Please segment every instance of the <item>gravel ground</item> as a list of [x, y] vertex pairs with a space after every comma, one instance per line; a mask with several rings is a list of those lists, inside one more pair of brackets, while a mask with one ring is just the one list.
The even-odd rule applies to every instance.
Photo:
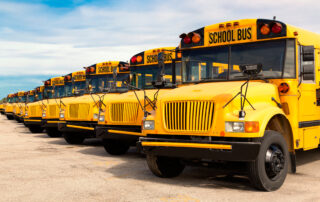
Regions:
[[169, 179], [162, 179], [154, 176], [147, 167], [144, 157], [136, 152], [135, 148], [131, 149], [128, 154], [119, 157], [111, 156], [106, 153], [99, 140], [86, 140], [84, 145], [69, 145], [61, 138], [49, 138], [45, 133], [31, 134], [25, 126], [16, 122], [7, 120], [4, 115], [0, 117], [0, 201], [166, 201], [170, 202], [193, 201], [320, 201], [320, 151], [316, 150], [297, 153], [297, 174], [289, 174], [283, 186], [277, 191], [269, 193], [258, 191], [252, 188], [247, 178], [242, 176], [226, 177], [213, 169], [188, 166], [180, 177]]

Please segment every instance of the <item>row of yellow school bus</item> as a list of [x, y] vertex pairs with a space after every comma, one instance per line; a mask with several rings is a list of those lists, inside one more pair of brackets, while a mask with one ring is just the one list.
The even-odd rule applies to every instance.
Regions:
[[179, 175], [188, 163], [206, 163], [211, 165], [241, 162], [247, 166], [247, 173], [254, 187], [261, 190], [272, 191], [281, 187], [289, 171], [296, 172], [295, 150], [315, 149], [319, 147], [320, 108], [319, 71], [320, 35], [275, 20], [257, 19], [245, 19], [210, 25], [188, 33], [181, 34], [180, 46], [151, 49], [134, 55], [130, 60], [130, 64], [118, 61], [104, 62], [87, 67], [82, 71], [74, 72], [64, 76], [52, 78], [33, 90], [8, 95], [6, 102], [2, 104], [2, 112], [9, 118], [22, 122], [34, 133], [45, 131], [50, 137], [61, 136], [70, 144], [81, 144], [85, 138], [101, 138], [106, 151], [112, 155], [125, 154], [130, 146], [136, 146], [144, 153], [150, 170], [158, 177], [174, 177]]

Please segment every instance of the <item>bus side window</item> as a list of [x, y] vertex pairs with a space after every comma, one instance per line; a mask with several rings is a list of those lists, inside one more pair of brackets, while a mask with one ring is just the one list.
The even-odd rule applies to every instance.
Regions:
[[305, 83], [314, 83], [315, 79], [315, 71], [314, 52], [314, 47], [312, 46], [301, 46], [300, 51], [299, 63], [300, 65], [300, 71], [302, 74], [302, 81]]

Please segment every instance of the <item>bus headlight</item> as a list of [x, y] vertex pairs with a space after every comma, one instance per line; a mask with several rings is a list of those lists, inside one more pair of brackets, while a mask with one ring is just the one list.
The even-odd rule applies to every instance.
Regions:
[[225, 122], [225, 131], [228, 132], [244, 132], [244, 122]]
[[46, 117], [46, 111], [43, 111], [42, 113], [42, 117]]
[[98, 119], [98, 115], [99, 116], [96, 112], [94, 115], [93, 113], [93, 118], [94, 120]]
[[255, 121], [247, 121], [245, 122], [225, 122], [225, 131], [228, 132], [235, 132], [255, 133], [259, 132], [259, 122]]
[[100, 115], [99, 118], [99, 122], [104, 122], [105, 118], [105, 116], [104, 115]]
[[143, 123], [143, 129], [148, 130], [154, 130], [155, 126], [154, 120], [145, 120]]

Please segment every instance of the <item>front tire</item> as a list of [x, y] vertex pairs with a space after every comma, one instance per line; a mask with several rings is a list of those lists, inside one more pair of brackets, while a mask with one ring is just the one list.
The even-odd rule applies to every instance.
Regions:
[[151, 155], [147, 154], [147, 156], [146, 158], [148, 166], [152, 173], [157, 176], [163, 178], [170, 178], [175, 177], [181, 174], [185, 167], [185, 166], [181, 161], [179, 158], [168, 157]]
[[31, 133], [39, 133], [43, 132], [44, 129], [42, 127], [38, 126], [32, 126], [28, 127]]
[[47, 135], [50, 137], [61, 137], [62, 135], [62, 133], [56, 128], [46, 128]]
[[11, 115], [6, 115], [8, 120], [13, 120], [15, 118]]
[[67, 133], [66, 132], [62, 134], [64, 135], [63, 136], [67, 143], [72, 144], [82, 144], [84, 141], [85, 137], [80, 134], [74, 133], [69, 133], [71, 132]]
[[127, 152], [129, 149], [130, 145], [127, 143], [122, 141], [116, 140], [103, 139], [103, 145], [107, 153], [111, 154], [112, 155], [121, 155], [127, 153]]
[[266, 131], [263, 137], [259, 153], [257, 159], [253, 162], [249, 162], [249, 176], [252, 183], [257, 189], [265, 191], [274, 191], [280, 188], [284, 182], [287, 175], [288, 170], [289, 158], [289, 154], [286, 142], [283, 136], [279, 132], [273, 131]]

